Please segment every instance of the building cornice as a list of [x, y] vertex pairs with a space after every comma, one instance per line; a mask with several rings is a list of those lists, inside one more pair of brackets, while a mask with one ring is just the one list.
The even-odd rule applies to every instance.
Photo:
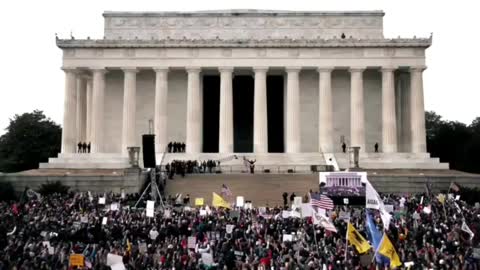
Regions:
[[288, 17], [292, 16], [295, 17], [302, 16], [300, 17], [319, 16], [379, 16], [383, 17], [385, 14], [382, 10], [360, 11], [299, 11], [277, 10], [267, 10], [245, 9], [234, 9], [230, 10], [209, 10], [203, 11], [181, 12], [126, 12], [106, 11], [103, 13], [103, 17], [213, 17], [211, 16], [220, 17], [260, 17], [283, 16]]
[[114, 40], [110, 39], [56, 39], [57, 46], [62, 49], [75, 48], [365, 48], [369, 47], [380, 48], [391, 47], [389, 48], [406, 47], [428, 48], [432, 43], [432, 37], [428, 38], [417, 38], [409, 39], [405, 38], [387, 39], [355, 39], [351, 38], [341, 39], [268, 39], [261, 40], [245, 39], [155, 39], [148, 40], [140, 39], [118, 39]]

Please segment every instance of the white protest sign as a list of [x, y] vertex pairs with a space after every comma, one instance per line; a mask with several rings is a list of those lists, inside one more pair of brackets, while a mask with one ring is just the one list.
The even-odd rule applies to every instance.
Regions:
[[118, 204], [116, 203], [112, 203], [110, 206], [110, 210], [112, 211], [116, 211], [120, 208], [118, 208]]
[[303, 218], [307, 217], [311, 217], [313, 214], [313, 209], [310, 203], [302, 203], [301, 206], [301, 214]]
[[213, 258], [212, 254], [208, 253], [202, 253], [202, 260], [203, 264], [207, 265], [208, 266], [212, 265], [213, 263]]
[[88, 223], [88, 216], [87, 215], [83, 215], [82, 217], [81, 215], [81, 223]]
[[153, 217], [154, 215], [154, 208], [155, 202], [153, 201], [148, 200], [146, 206], [146, 216], [149, 217]]
[[455, 198], [456, 202], [457, 201], [460, 199], [460, 195], [456, 195]]
[[384, 206], [386, 211], [389, 213], [390, 213], [394, 212], [394, 205], [389, 204], [385, 204]]
[[290, 216], [290, 211], [287, 211], [283, 210], [282, 213], [282, 218], [289, 218]]
[[194, 236], [189, 236], [188, 239], [187, 243], [187, 247], [190, 249], [195, 249], [196, 243], [196, 237]]
[[125, 197], [125, 191], [123, 188], [121, 191], [121, 199], [125, 199], [126, 195]]
[[101, 204], [105, 204], [106, 202], [106, 198], [104, 197], [99, 197], [99, 199], [98, 203]]
[[266, 207], [259, 207], [258, 210], [259, 208], [259, 213], [262, 214], [266, 214], [267, 210]]
[[115, 254], [109, 253], [107, 255], [107, 266], [110, 266], [121, 263], [123, 264], [123, 257]]
[[226, 227], [226, 232], [230, 234], [233, 232], [234, 226], [233, 224], [227, 224]]
[[294, 198], [293, 205], [297, 206], [299, 208], [301, 207], [302, 201], [302, 197], [300, 196], [295, 196]]
[[239, 207], [244, 207], [244, 197], [242, 196], [237, 196], [236, 199], [236, 206]]
[[102, 225], [106, 225], [107, 223], [108, 218], [107, 217], [103, 217], [102, 221]]
[[251, 202], [247, 203], [244, 203], [244, 208], [247, 209], [253, 209], [253, 206]]
[[346, 206], [347, 205], [349, 204], [349, 199], [347, 198], [343, 198], [343, 202]]
[[301, 217], [301, 213], [295, 210], [292, 210], [290, 213], [290, 217], [302, 218]]
[[207, 215], [207, 211], [203, 209], [201, 209], [200, 212], [200, 216], [206, 216]]
[[293, 235], [289, 234], [283, 234], [283, 242], [292, 241], [293, 241]]
[[124, 267], [123, 261], [122, 263], [118, 263], [110, 266], [111, 270], [126, 270], [125, 265]]
[[147, 247], [146, 243], [139, 243], [139, 251], [141, 254], [145, 254], [147, 251]]
[[164, 211], [164, 218], [171, 218], [171, 210], [167, 209]]

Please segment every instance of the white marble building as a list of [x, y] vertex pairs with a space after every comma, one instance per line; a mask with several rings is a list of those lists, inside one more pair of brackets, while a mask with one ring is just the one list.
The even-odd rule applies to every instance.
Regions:
[[[65, 74], [65, 93], [62, 152], [41, 167], [58, 168], [102, 168], [127, 166], [125, 149], [129, 146], [141, 146], [141, 135], [148, 133], [149, 120], [153, 121], [156, 140], [157, 163], [161, 160], [168, 141], [186, 142], [186, 154], [166, 154], [164, 163], [171, 159], [221, 159], [236, 153], [257, 159], [259, 166], [303, 166], [325, 164], [331, 159], [342, 167], [348, 167], [348, 155], [342, 152], [342, 143], [361, 147], [361, 167], [375, 168], [448, 168], [448, 164], [441, 164], [426, 152], [423, 81], [422, 76], [425, 67], [425, 51], [432, 43], [432, 38], [384, 38], [383, 33], [383, 11], [343, 12], [318, 12], [243, 10], [192, 12], [104, 12], [104, 39], [56, 39], [57, 46], [63, 51], [63, 70]], [[92, 142], [92, 154], [75, 154], [78, 141]], [[375, 143], [379, 144], [379, 153], [373, 153]], [[234, 160], [224, 164], [236, 165]]]

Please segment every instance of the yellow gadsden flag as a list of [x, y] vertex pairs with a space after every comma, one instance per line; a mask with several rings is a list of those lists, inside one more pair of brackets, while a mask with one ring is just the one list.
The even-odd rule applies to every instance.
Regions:
[[231, 208], [229, 203], [226, 201], [219, 195], [214, 192], [213, 191], [212, 206], [217, 207], [221, 207], [230, 209]]
[[347, 229], [347, 238], [349, 243], [355, 247], [357, 251], [361, 254], [366, 252], [370, 250], [371, 246], [368, 242], [353, 226], [349, 221]]
[[379, 253], [390, 259], [390, 263], [391, 267], [398, 267], [402, 265], [402, 264], [398, 255], [393, 245], [386, 234], [384, 234], [383, 239], [381, 243], [378, 248], [378, 253]]

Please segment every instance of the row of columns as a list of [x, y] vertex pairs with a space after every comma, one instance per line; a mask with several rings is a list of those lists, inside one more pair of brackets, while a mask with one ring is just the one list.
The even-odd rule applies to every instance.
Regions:
[[[62, 153], [73, 153], [76, 149], [76, 142], [87, 141], [91, 143], [91, 153], [103, 153], [105, 86], [106, 68], [91, 69], [93, 75], [91, 80], [79, 75], [75, 69], [65, 68], [65, 85], [64, 122], [62, 134]], [[201, 69], [198, 67], [186, 68], [188, 75], [186, 138], [187, 153], [201, 153], [203, 120], [202, 116]], [[301, 144], [300, 129], [300, 96], [299, 79], [300, 67], [289, 67], [285, 69], [287, 74], [286, 127], [286, 153], [299, 153]], [[333, 68], [318, 68], [319, 76], [319, 108], [318, 127], [319, 152], [334, 153], [333, 140], [333, 118], [331, 73]], [[233, 153], [233, 67], [220, 67], [219, 153]], [[382, 140], [383, 152], [390, 153], [397, 152], [397, 147], [394, 76], [395, 68], [382, 67]], [[268, 153], [267, 96], [266, 80], [268, 67], [254, 67], [254, 153]], [[422, 73], [424, 68], [410, 68], [411, 76], [410, 86], [411, 90], [410, 102], [411, 118], [411, 151], [415, 153], [426, 153], [426, 147]], [[365, 118], [363, 76], [364, 67], [353, 67], [349, 69], [351, 76], [351, 113], [350, 117], [351, 145], [365, 149]], [[124, 68], [124, 88], [122, 130], [122, 153], [126, 154], [128, 146], [135, 146], [136, 92], [136, 68]], [[163, 152], [167, 145], [167, 123], [168, 67], [155, 68], [155, 109], [154, 126], [157, 150]]]

